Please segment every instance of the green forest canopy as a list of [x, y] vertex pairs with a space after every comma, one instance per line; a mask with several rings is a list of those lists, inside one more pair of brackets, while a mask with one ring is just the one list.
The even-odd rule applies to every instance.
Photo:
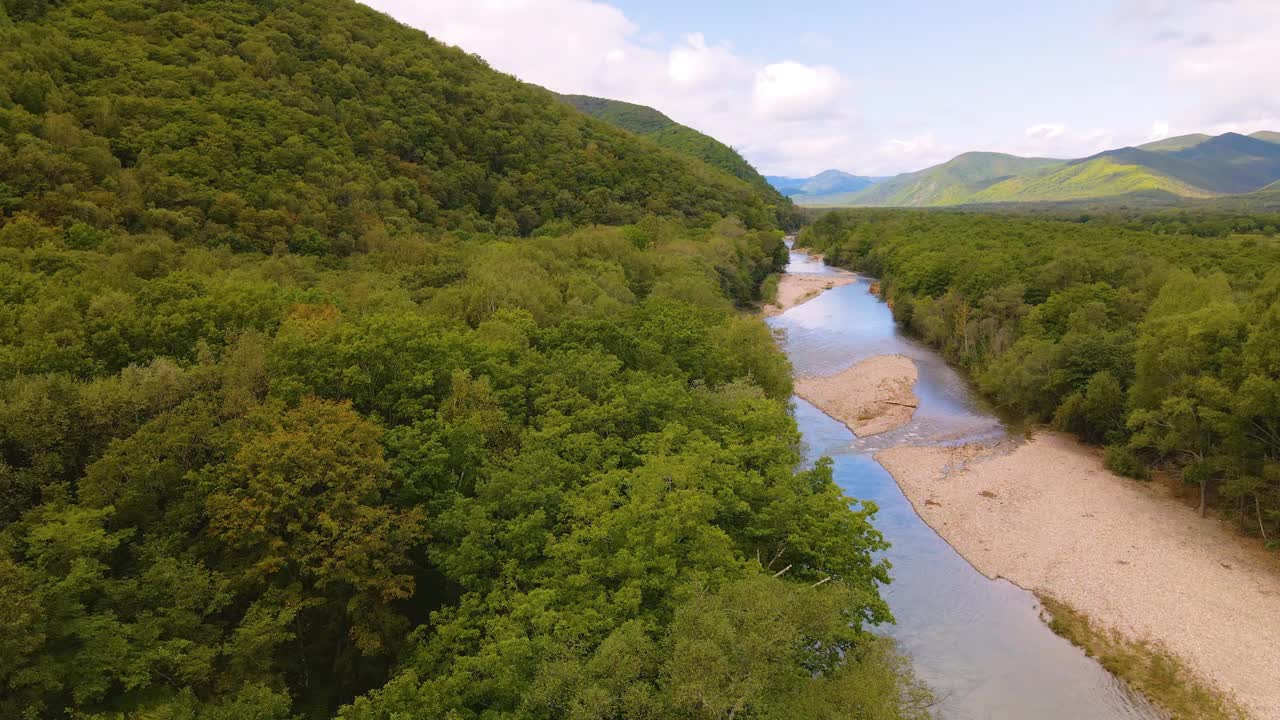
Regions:
[[1280, 215], [1201, 215], [1170, 212], [1130, 217], [1088, 214], [1069, 219], [900, 210], [829, 212], [803, 231], [799, 241], [824, 253], [829, 261], [879, 276], [897, 319], [952, 360], [971, 370], [981, 390], [1005, 408], [1036, 421], [1048, 421], [1107, 447], [1108, 462], [1118, 471], [1142, 477], [1151, 463], [1167, 467], [1201, 489], [1201, 503], [1214, 502], [1248, 531], [1273, 542], [1280, 538], [1280, 237]]
[[798, 433], [787, 406], [791, 370], [763, 324], [735, 309], [758, 301], [761, 282], [786, 261], [774, 210], [746, 183], [566, 108], [553, 97], [352, 2], [93, 0], [71, 3], [5, 1], [0, 31], [0, 596], [0, 716], [22, 718], [217, 720], [306, 718], [803, 717], [923, 718], [930, 698], [871, 625], [892, 619], [878, 589], [889, 579], [872, 507], [842, 496], [826, 462], [799, 472]]
[[739, 216], [752, 229], [776, 226], [775, 209], [758, 189], [679, 153], [658, 150], [653, 144], [569, 109], [549, 92], [489, 70], [482, 60], [436, 42], [357, 3], [322, 2], [276, 7], [276, 3], [112, 1], [66, 3], [44, 19], [10, 30], [0, 66], [0, 175], [0, 203], [51, 222], [71, 216], [93, 227], [166, 231], [173, 239], [270, 252], [279, 243], [305, 253], [327, 243], [340, 253], [366, 246], [381, 234], [446, 229], [524, 235], [549, 224], [631, 223], [648, 214], [695, 220], [709, 214]]
[[653, 108], [626, 102], [581, 95], [561, 95], [561, 99], [584, 113], [649, 139], [665, 148], [700, 160], [748, 183], [759, 192], [774, 209], [780, 223], [788, 227], [799, 226], [799, 216], [791, 201], [784, 196], [733, 148], [701, 132], [677, 123]]

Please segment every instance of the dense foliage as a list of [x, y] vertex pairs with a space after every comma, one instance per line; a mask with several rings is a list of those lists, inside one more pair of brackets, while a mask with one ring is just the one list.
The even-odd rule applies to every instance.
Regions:
[[1055, 424], [1108, 447], [1108, 460], [1116, 470], [1139, 476], [1154, 462], [1174, 470], [1200, 489], [1201, 504], [1215, 502], [1251, 532], [1273, 541], [1280, 536], [1280, 239], [1276, 238], [1280, 216], [1198, 217], [1170, 214], [1141, 218], [1084, 217], [1073, 220], [885, 210], [826, 214], [801, 234], [801, 242], [826, 253], [827, 259], [883, 278], [883, 290], [900, 322], [972, 372], [982, 390], [1000, 404], [1026, 417]]
[[554, 717], [570, 714], [716, 717], [728, 707], [759, 718], [801, 702], [825, 708], [816, 718], [897, 694], [896, 662], [863, 628], [890, 617], [876, 590], [887, 569], [868, 554], [884, 546], [865, 509], [851, 510], [824, 466], [795, 475], [798, 435], [786, 408], [790, 372], [762, 323], [735, 313], [726, 295], [746, 302], [780, 257], [778, 234], [748, 232], [730, 222], [688, 238], [676, 227], [653, 222], [631, 229], [583, 231], [561, 238], [463, 243], [406, 238], [345, 259], [239, 253], [122, 235], [82, 251], [58, 237], [32, 248], [0, 247], [5, 293], [0, 392], [0, 572], [4, 577], [0, 715], [33, 718], [146, 712], [148, 717], [322, 717], [359, 694], [396, 680], [348, 712], [353, 719], [411, 710], [414, 716]]
[[799, 214], [788, 199], [781, 193], [733, 148], [701, 132], [677, 123], [658, 111], [648, 107], [620, 101], [581, 95], [563, 95], [563, 100], [586, 114], [647, 138], [664, 148], [698, 159], [711, 166], [725, 171], [754, 187], [773, 209], [779, 223], [789, 228], [799, 227]]
[[878, 587], [889, 580], [871, 507], [842, 496], [825, 462], [799, 472], [798, 432], [788, 410], [790, 371], [765, 325], [735, 309], [759, 301], [761, 282], [786, 261], [785, 248], [760, 197], [736, 180], [594, 120], [352, 2], [141, 1], [5, 2], [0, 32], [0, 560], [0, 717], [19, 718], [214, 720], [309, 718], [516, 718], [923, 717], [929, 697], [870, 625], [891, 619]]
[[630, 223], [648, 214], [698, 220], [707, 214], [738, 215], [751, 227], [772, 227], [776, 218], [758, 190], [737, 179], [573, 111], [546, 91], [491, 71], [479, 59], [444, 45], [353, 2], [109, 0], [57, 3], [7, 1], [17, 23], [0, 33], [0, 208], [56, 225], [73, 218], [93, 230], [163, 231], [176, 240], [270, 253], [278, 244], [300, 253], [346, 252], [367, 247], [386, 234], [446, 228], [524, 235], [550, 223]]

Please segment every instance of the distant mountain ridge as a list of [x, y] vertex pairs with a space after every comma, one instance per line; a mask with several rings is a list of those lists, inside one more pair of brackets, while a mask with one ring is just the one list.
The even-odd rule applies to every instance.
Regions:
[[994, 152], [968, 152], [940, 165], [922, 171], [895, 176], [848, 198], [864, 198], [868, 201], [862, 204], [904, 206], [920, 206], [956, 204], [1008, 178], [1061, 163], [1061, 160], [1042, 158], [1026, 158]]
[[856, 175], [833, 169], [829, 169], [812, 177], [802, 178], [779, 176], [766, 176], [765, 179], [782, 194], [794, 199], [854, 192], [868, 187], [883, 179]]
[[1118, 148], [1080, 159], [1027, 158], [992, 152], [967, 152], [945, 163], [916, 172], [905, 173], [854, 191], [792, 196], [798, 204], [816, 206], [907, 206], [922, 207], [1025, 202], [1104, 201], [1110, 198], [1152, 197], [1165, 194], [1174, 198], [1209, 198], [1252, 194], [1280, 182], [1280, 133], [1263, 131], [1248, 136], [1231, 132], [1216, 136], [1196, 134], [1168, 138], [1135, 147]]

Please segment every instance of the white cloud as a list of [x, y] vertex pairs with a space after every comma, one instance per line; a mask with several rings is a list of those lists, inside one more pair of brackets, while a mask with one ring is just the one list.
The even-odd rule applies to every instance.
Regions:
[[668, 77], [676, 87], [684, 89], [697, 89], [719, 80], [735, 70], [740, 63], [727, 46], [709, 47], [702, 33], [693, 33], [685, 37], [685, 45], [674, 48], [668, 53], [667, 68]]
[[607, 4], [582, 0], [432, 0], [425, 2], [410, 0], [369, 0], [366, 4], [445, 42], [482, 56], [496, 68], [541, 85], [584, 85], [608, 81], [609, 59], [633, 56], [627, 38], [637, 32], [637, 27], [620, 10]]
[[867, 142], [849, 126], [855, 121], [848, 85], [835, 69], [786, 60], [746, 58], [721, 40], [690, 28], [688, 33], [674, 40], [646, 33], [615, 6], [593, 0], [364, 0], [367, 4], [442, 41], [482, 56], [496, 69], [559, 92], [588, 94], [650, 105], [679, 121], [736, 147], [765, 172], [805, 174], [834, 165], [849, 168]]
[[1048, 122], [1032, 125], [1024, 130], [1022, 140], [1015, 139], [991, 148], [997, 151], [1024, 156], [1069, 158], [1086, 157], [1118, 146], [1117, 133], [1111, 129], [1094, 128], [1080, 129], [1065, 123], [1055, 122]]
[[963, 150], [940, 140], [937, 134], [931, 129], [910, 136], [901, 138], [891, 138], [881, 143], [872, 150], [862, 172], [871, 175], [883, 175], [903, 171], [914, 171], [937, 165], [953, 158]]
[[840, 91], [841, 81], [839, 73], [832, 68], [824, 66], [809, 66], [793, 61], [785, 61], [765, 66], [756, 73], [753, 94], [755, 108], [762, 116], [781, 119], [793, 119], [809, 117], [824, 111], [835, 101]]
[[1164, 139], [1171, 136], [1171, 129], [1170, 124], [1166, 121], [1159, 121], [1154, 123], [1147, 136], [1147, 141], [1152, 142]]
[[1066, 125], [1059, 123], [1042, 123], [1033, 126], [1026, 129], [1025, 135], [1030, 138], [1040, 140], [1053, 140], [1062, 136], [1066, 133], [1067, 129]]
[[1117, 26], [1138, 40], [1137, 52], [1157, 59], [1168, 69], [1172, 80], [1185, 91], [1199, 97], [1171, 124], [1189, 133], [1192, 129], [1212, 133], [1280, 128], [1280, 86], [1275, 81], [1276, 68], [1280, 68], [1280, 3], [1275, 0], [1120, 0], [1115, 17]]
[[933, 150], [937, 144], [934, 133], [928, 132], [908, 139], [889, 139], [880, 149], [882, 153], [888, 155], [904, 155], [909, 156], [918, 155]]

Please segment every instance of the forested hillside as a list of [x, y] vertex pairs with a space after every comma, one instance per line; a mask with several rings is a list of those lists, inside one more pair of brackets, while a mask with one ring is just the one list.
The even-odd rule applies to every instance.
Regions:
[[[739, 215], [752, 228], [774, 226], [775, 219], [755, 188], [677, 153], [656, 152], [650, 143], [566, 108], [550, 93], [489, 70], [481, 60], [440, 44], [355, 3], [304, 3], [285, 12], [275, 3], [90, 2], [57, 3], [49, 16], [18, 24], [1, 53], [0, 172], [4, 177], [0, 195], [10, 212], [23, 211], [50, 222], [70, 215], [92, 226], [166, 231], [174, 239], [269, 252], [280, 242], [302, 253], [326, 243], [340, 253], [363, 247], [383, 233], [448, 228], [524, 235], [550, 223], [628, 223], [650, 214], [696, 219], [707, 213]], [[14, 2], [10, 12], [19, 22], [49, 4]]]
[[828, 260], [878, 276], [899, 322], [972, 372], [980, 388], [1000, 405], [1033, 420], [1049, 422], [1107, 448], [1108, 463], [1117, 471], [1141, 477], [1154, 465], [1175, 472], [1200, 491], [1201, 504], [1214, 504], [1248, 531], [1275, 544], [1280, 537], [1280, 237], [1280, 214], [1203, 216], [1171, 213], [1127, 219], [1087, 215], [1070, 220], [913, 211], [865, 211], [831, 212], [803, 231], [800, 242], [825, 253]]
[[900, 657], [868, 627], [891, 619], [878, 590], [889, 577], [871, 507], [842, 496], [825, 463], [801, 472], [788, 366], [763, 323], [741, 312], [787, 257], [773, 214], [748, 184], [565, 107], [557, 99], [352, 2], [105, 0], [4, 3], [0, 34], [0, 717], [33, 720], [380, 718], [924, 718], [928, 699]]
[[720, 169], [752, 186], [775, 211], [781, 223], [792, 226], [798, 225], [799, 218], [790, 202], [733, 148], [705, 134], [675, 122], [660, 112], [650, 107], [620, 101], [581, 95], [562, 95], [564, 101], [584, 113], [636, 134], [646, 137], [665, 148], [700, 160], [712, 167]]

